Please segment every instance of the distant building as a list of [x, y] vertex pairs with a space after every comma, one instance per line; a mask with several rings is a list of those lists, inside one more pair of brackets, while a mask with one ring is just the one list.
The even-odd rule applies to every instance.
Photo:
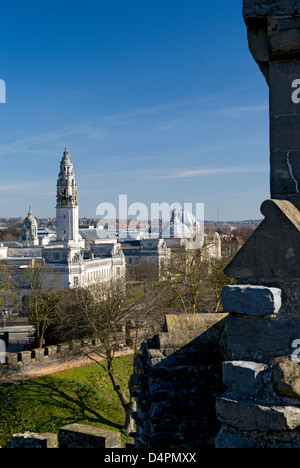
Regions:
[[223, 257], [228, 258], [234, 256], [242, 246], [244, 243], [242, 239], [233, 235], [224, 235], [223, 234], [221, 243], [222, 255]]
[[27, 247], [32, 247], [37, 246], [39, 245], [38, 232], [38, 224], [36, 219], [33, 215], [31, 209], [29, 209], [28, 215], [25, 219], [24, 223], [23, 230], [22, 244]]
[[162, 266], [168, 262], [170, 257], [170, 250], [163, 239], [149, 239], [133, 240], [129, 239], [122, 242], [122, 250], [125, 256], [127, 264], [129, 265], [132, 273], [134, 274], [135, 270], [141, 265], [146, 262], [153, 266], [156, 272], [157, 279], [161, 279], [161, 272]]
[[171, 218], [169, 223], [163, 228], [161, 234], [161, 238], [164, 239], [168, 247], [172, 248], [185, 246], [187, 248], [189, 247], [189, 243], [193, 240], [196, 230], [194, 232], [193, 228], [197, 226], [195, 222], [195, 226], [190, 225], [185, 223], [183, 218], [185, 217], [182, 211], [179, 215], [175, 208], [171, 214]]
[[39, 244], [43, 246], [48, 244], [56, 240], [56, 231], [51, 230], [47, 228], [42, 227], [38, 227], [38, 232]]
[[217, 232], [212, 236], [205, 235], [203, 225], [197, 220], [193, 214], [183, 209], [179, 214], [176, 209], [172, 211], [170, 222], [162, 230], [161, 238], [165, 241], [167, 246], [171, 249], [175, 249], [181, 247], [187, 250], [203, 249], [203, 258], [211, 258], [220, 259], [222, 254], [221, 251], [221, 238]]
[[0, 260], [4, 260], [3, 259], [7, 258], [8, 252], [8, 247], [7, 247], [2, 244], [0, 244]]
[[181, 248], [190, 251], [198, 249], [203, 249], [202, 258], [205, 259], [211, 258], [216, 259], [221, 259], [221, 238], [217, 232], [211, 237], [204, 234], [202, 226], [192, 213], [182, 210], [179, 214], [175, 208], [171, 213], [170, 221], [165, 227], [160, 230], [159, 238], [150, 238], [132, 239], [128, 238], [121, 241], [122, 249], [125, 255], [127, 264], [129, 265], [133, 274], [140, 265], [146, 262], [152, 265], [156, 268], [156, 274], [157, 278], [161, 278], [162, 266], [167, 264], [171, 257], [172, 253]]
[[[72, 161], [67, 147], [61, 160], [56, 189], [56, 232], [39, 226], [30, 208], [24, 223], [22, 235], [18, 242], [4, 243], [0, 245], [0, 259], [4, 259], [13, 272], [16, 279], [23, 285], [21, 278], [29, 267], [37, 262], [43, 264], [45, 270], [56, 279], [55, 284], [56, 289], [83, 287], [98, 283], [107, 283], [111, 281], [120, 281], [126, 276], [126, 263], [133, 272], [143, 261], [153, 265], [157, 273], [157, 278], [161, 278], [161, 267], [169, 260], [173, 250], [180, 248], [191, 250], [199, 248], [203, 249], [203, 258], [221, 258], [221, 238], [216, 232], [211, 239], [204, 234], [202, 226], [191, 213], [184, 211], [179, 213], [174, 209], [171, 214], [170, 221], [163, 229], [161, 219], [156, 228], [149, 223], [144, 231], [139, 224], [133, 229], [129, 228], [128, 223], [121, 227], [120, 222], [116, 222], [116, 229], [109, 232], [108, 225], [102, 228], [86, 225], [79, 227], [79, 211], [77, 182]], [[25, 284], [21, 295], [29, 294]]]
[[[20, 278], [25, 269], [36, 262], [42, 262], [45, 268], [49, 270], [49, 275], [56, 277], [55, 285], [57, 289], [74, 288], [79, 286], [86, 287], [92, 284], [114, 280], [118, 281], [125, 277], [126, 269], [125, 257], [116, 238], [102, 241], [92, 236], [86, 236], [85, 230], [79, 231], [79, 213], [77, 183], [71, 158], [66, 147], [61, 161], [57, 184], [56, 207], [57, 229], [56, 233], [43, 228], [39, 228], [37, 222], [30, 209], [24, 223], [22, 238], [19, 243], [3, 243], [0, 247], [0, 255], [12, 269], [16, 278]], [[26, 289], [22, 294], [26, 294]]]

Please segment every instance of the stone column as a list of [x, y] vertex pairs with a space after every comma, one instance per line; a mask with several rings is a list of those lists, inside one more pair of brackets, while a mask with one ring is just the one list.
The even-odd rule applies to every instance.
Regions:
[[300, 0], [244, 0], [244, 16], [247, 27], [250, 50], [264, 75], [270, 88], [270, 126], [271, 198], [280, 199], [286, 199], [294, 202], [299, 209], [300, 205], [300, 92]]
[[300, 339], [300, 95], [300, 0], [243, 0], [244, 16], [247, 27], [250, 50], [261, 70], [270, 88], [270, 183], [271, 199], [262, 204], [261, 211], [265, 218], [261, 224], [225, 270], [226, 275], [237, 279], [238, 286], [225, 288], [223, 294], [224, 308], [229, 314], [223, 339], [223, 382], [227, 390], [217, 401], [216, 410], [223, 427], [216, 439], [216, 448], [257, 448], [300, 447], [300, 373], [299, 369]]

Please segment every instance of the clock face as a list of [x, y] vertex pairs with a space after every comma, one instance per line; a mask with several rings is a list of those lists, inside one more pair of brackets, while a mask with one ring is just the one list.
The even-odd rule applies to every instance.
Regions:
[[67, 195], [68, 193], [66, 188], [62, 188], [60, 193], [62, 197], [67, 197]]

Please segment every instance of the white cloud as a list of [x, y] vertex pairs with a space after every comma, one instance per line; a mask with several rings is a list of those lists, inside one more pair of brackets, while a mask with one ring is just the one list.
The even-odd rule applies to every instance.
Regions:
[[49, 190], [49, 194], [52, 186], [52, 192], [51, 192], [53, 195], [53, 183], [48, 185], [43, 182], [37, 183], [29, 182], [27, 183], [22, 183], [4, 184], [0, 184], [0, 193], [9, 193], [14, 194], [19, 193], [17, 194], [30, 193], [35, 193], [39, 198], [41, 195], [45, 195], [45, 190]]
[[243, 106], [231, 107], [220, 109], [214, 110], [210, 110], [209, 113], [213, 114], [224, 115], [233, 117], [237, 117], [242, 115], [243, 114], [256, 113], [265, 112], [269, 110], [269, 103], [265, 102], [260, 104], [249, 106]]
[[188, 170], [184, 169], [180, 170], [177, 172], [172, 174], [161, 176], [161, 178], [168, 179], [173, 179], [186, 178], [206, 176], [215, 175], [246, 173], [268, 172], [269, 168], [265, 166], [259, 167], [241, 167], [236, 166], [236, 167], [217, 168], [201, 169], [192, 169]]
[[[39, 145], [51, 145], [61, 142], [62, 150], [68, 143], [69, 137], [84, 136], [88, 138], [102, 138], [107, 137], [107, 131], [101, 128], [96, 127], [86, 123], [79, 124], [40, 134], [19, 139], [11, 143], [5, 144], [0, 144], [0, 154], [21, 153], [37, 153], [41, 154], [41, 151], [33, 148]], [[45, 151], [49, 154], [49, 148]]]

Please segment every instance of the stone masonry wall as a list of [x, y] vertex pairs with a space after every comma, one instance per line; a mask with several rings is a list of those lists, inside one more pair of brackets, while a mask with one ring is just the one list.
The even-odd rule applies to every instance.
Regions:
[[136, 357], [136, 373], [132, 378], [133, 392], [137, 402], [137, 411], [134, 415], [137, 427], [135, 442], [135, 448], [150, 448], [163, 450], [213, 447], [215, 438], [220, 428], [220, 424], [216, 416], [215, 408], [216, 398], [223, 392], [221, 359], [219, 351], [219, 344], [226, 321], [227, 314], [199, 314], [195, 315], [166, 316], [165, 332], [157, 335], [143, 344], [141, 354]]
[[285, 318], [285, 302], [280, 289], [248, 284], [225, 288], [223, 294], [223, 306], [229, 313], [221, 343], [224, 358], [223, 371], [224, 395], [217, 397], [216, 411], [222, 427], [216, 439], [216, 448], [300, 448], [300, 366], [292, 358], [294, 341], [300, 338], [300, 318]]

